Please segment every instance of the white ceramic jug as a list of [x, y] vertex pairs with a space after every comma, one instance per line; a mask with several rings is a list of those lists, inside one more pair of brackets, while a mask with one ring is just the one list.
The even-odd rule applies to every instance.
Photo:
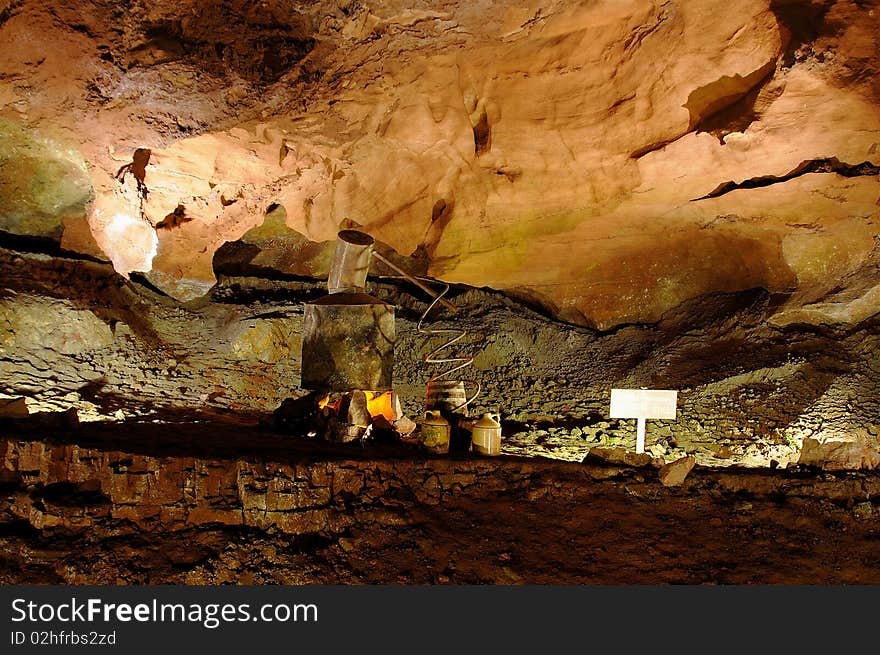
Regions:
[[500, 454], [501, 446], [501, 433], [500, 416], [488, 413], [484, 413], [482, 417], [472, 425], [472, 447], [475, 452], [484, 455], [495, 456]]

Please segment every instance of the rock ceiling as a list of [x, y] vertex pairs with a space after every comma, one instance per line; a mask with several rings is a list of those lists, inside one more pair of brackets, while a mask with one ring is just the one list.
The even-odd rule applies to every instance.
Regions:
[[565, 1], [328, 2], [197, 0], [114, 1], [0, 0], [0, 228], [6, 233], [58, 239], [64, 249], [111, 260], [118, 273], [142, 272], [154, 285], [182, 302], [200, 297], [214, 284], [219, 266], [231, 263], [284, 273], [324, 276], [328, 243], [341, 226], [360, 225], [411, 267], [447, 281], [499, 289], [541, 305], [565, 320], [602, 329], [657, 320], [672, 308], [706, 294], [764, 288], [777, 296], [772, 323], [856, 324], [880, 310], [880, 184], [880, 78], [877, 74], [880, 1], [837, 0]]

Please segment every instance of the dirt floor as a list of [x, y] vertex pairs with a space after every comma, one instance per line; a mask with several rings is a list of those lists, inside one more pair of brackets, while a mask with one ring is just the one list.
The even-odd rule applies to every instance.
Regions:
[[52, 433], [4, 431], [0, 443], [0, 581], [4, 583], [127, 584], [131, 583], [358, 584], [869, 584], [880, 583], [880, 475], [873, 473], [831, 473], [800, 469], [714, 469], [697, 466], [680, 487], [663, 487], [654, 468], [571, 463], [538, 458], [428, 457], [410, 445], [330, 445], [238, 425], [202, 423], [107, 425], [92, 424], [78, 430]]

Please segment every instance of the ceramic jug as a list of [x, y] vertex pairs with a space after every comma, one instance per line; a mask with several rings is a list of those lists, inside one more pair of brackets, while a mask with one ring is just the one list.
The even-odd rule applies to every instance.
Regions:
[[451, 428], [450, 424], [441, 414], [439, 410], [430, 410], [426, 412], [425, 417], [421, 422], [421, 442], [425, 449], [436, 454], [445, 454], [449, 453]]
[[489, 413], [484, 413], [482, 417], [472, 425], [472, 447], [475, 453], [484, 455], [495, 456], [500, 454], [501, 446], [501, 426], [499, 421], [500, 417]]

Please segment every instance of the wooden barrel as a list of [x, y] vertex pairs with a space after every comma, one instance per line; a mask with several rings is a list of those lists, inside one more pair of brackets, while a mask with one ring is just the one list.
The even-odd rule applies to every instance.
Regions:
[[428, 381], [425, 405], [425, 410], [439, 410], [449, 412], [466, 411], [467, 398], [463, 381], [443, 380]]

